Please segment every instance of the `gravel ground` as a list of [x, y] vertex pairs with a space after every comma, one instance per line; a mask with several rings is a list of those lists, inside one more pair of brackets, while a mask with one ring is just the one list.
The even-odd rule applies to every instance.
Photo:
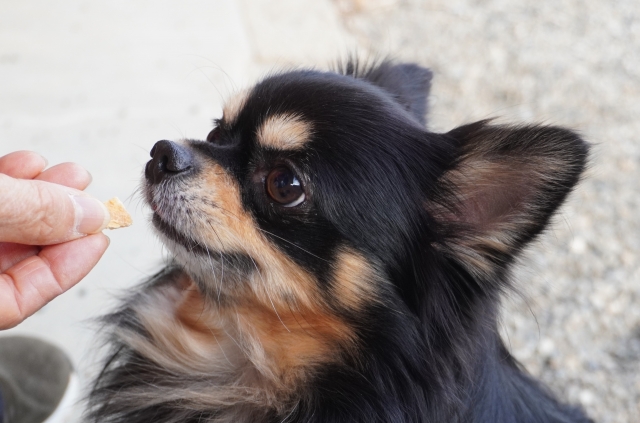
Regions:
[[403, 0], [338, 1], [346, 28], [368, 49], [389, 53], [398, 58], [417, 61], [434, 69], [430, 125], [433, 130], [447, 130], [467, 121], [496, 116], [507, 122], [541, 122], [566, 126], [579, 131], [593, 146], [591, 167], [581, 184], [552, 227], [529, 251], [516, 272], [520, 292], [504, 303], [503, 330], [515, 356], [534, 374], [550, 385], [563, 398], [582, 405], [599, 422], [637, 422], [640, 415], [640, 195], [638, 188], [640, 176], [640, 4], [636, 1], [605, 2], [592, 0], [526, 1]]

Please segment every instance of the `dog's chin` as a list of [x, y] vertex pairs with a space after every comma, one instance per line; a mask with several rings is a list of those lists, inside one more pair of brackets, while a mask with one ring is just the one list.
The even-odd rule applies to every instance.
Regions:
[[207, 286], [211, 277], [215, 277], [216, 271], [216, 264], [207, 258], [212, 256], [212, 252], [201, 246], [181, 233], [172, 226], [165, 222], [154, 212], [152, 222], [159, 239], [167, 250], [173, 261], [185, 270], [197, 284], [203, 288]]
[[255, 268], [255, 264], [249, 257], [239, 253], [226, 253], [206, 246], [195, 239], [186, 235], [161, 218], [155, 211], [152, 216], [152, 222], [159, 238], [177, 264], [181, 266], [184, 270], [208, 297], [218, 302], [222, 301], [227, 302], [237, 294], [233, 294], [243, 283]]
[[[208, 249], [191, 236], [188, 236], [180, 231], [173, 225], [164, 220], [157, 212], [154, 212], [152, 216], [152, 223], [157, 232], [162, 236], [163, 240], [165, 239], [170, 242], [165, 242], [165, 245], [175, 245], [175, 247], [186, 250], [191, 253], [202, 254], [206, 255], [211, 253]], [[171, 248], [172, 251], [175, 248]]]

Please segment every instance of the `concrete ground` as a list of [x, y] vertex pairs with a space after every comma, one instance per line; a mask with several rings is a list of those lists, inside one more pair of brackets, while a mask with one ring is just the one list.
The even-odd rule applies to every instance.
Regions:
[[565, 125], [578, 130], [596, 146], [591, 171], [548, 235], [535, 245], [517, 276], [524, 294], [508, 300], [503, 330], [516, 356], [564, 398], [583, 405], [600, 422], [633, 422], [640, 413], [640, 191], [640, 141], [640, 4], [632, 0], [610, 2], [568, 0], [523, 2], [454, 0], [207, 0], [161, 1], [6, 0], [0, 3], [0, 155], [19, 149], [37, 150], [53, 164], [70, 160], [85, 166], [94, 176], [88, 192], [103, 200], [119, 195], [136, 221], [133, 227], [108, 233], [112, 244], [103, 259], [83, 282], [18, 327], [6, 332], [38, 335], [67, 349], [84, 380], [88, 380], [97, 354], [96, 329], [90, 320], [112, 309], [117, 297], [158, 268], [164, 254], [146, 222], [148, 212], [135, 192], [151, 147], [157, 139], [205, 138], [227, 95], [274, 69], [302, 65], [323, 66], [350, 51], [389, 53], [433, 68], [435, 76], [431, 100], [431, 129], [441, 131], [474, 119], [501, 115], [505, 121], [534, 121]]

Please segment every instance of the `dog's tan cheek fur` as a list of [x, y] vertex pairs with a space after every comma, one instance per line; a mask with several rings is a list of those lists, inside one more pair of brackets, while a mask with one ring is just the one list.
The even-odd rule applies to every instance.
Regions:
[[336, 302], [342, 305], [344, 309], [357, 312], [368, 304], [376, 303], [380, 301], [380, 291], [383, 287], [383, 278], [362, 255], [351, 249], [343, 249], [338, 253], [335, 266], [331, 294]]
[[253, 292], [265, 304], [272, 304], [276, 307], [300, 307], [310, 309], [316, 304], [315, 283], [314, 278], [279, 251], [256, 226], [256, 223], [250, 214], [245, 211], [241, 203], [240, 191], [237, 182], [220, 166], [210, 162], [202, 171], [201, 175], [187, 189], [189, 195], [195, 199], [190, 218], [189, 231], [186, 235], [211, 248], [212, 251], [235, 252], [242, 252], [253, 259], [256, 269], [252, 274], [248, 281]]

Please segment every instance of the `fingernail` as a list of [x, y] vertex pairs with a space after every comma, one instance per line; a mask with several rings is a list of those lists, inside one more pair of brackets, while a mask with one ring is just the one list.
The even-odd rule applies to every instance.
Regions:
[[79, 196], [71, 195], [76, 207], [76, 231], [83, 234], [90, 234], [99, 232], [105, 229], [110, 219], [109, 213], [106, 207], [102, 202], [90, 197]]
[[44, 157], [40, 155], [40, 156], [42, 159], [44, 163], [43, 169], [47, 168], [49, 164], [49, 161]]

